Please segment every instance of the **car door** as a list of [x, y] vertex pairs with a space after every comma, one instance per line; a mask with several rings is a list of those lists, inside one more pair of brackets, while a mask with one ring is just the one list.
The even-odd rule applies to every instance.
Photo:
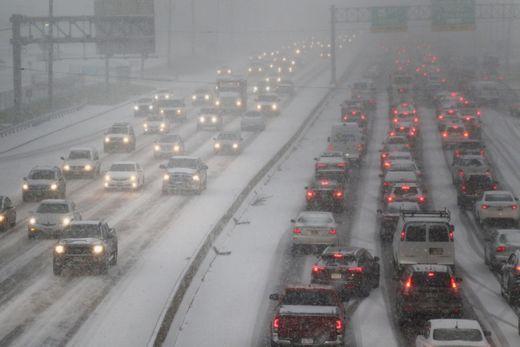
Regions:
[[443, 223], [433, 223], [428, 225], [428, 245], [425, 249], [428, 259], [428, 263], [433, 264], [439, 264], [454, 265], [454, 242], [450, 238], [450, 227]]
[[429, 249], [427, 241], [427, 225], [424, 223], [410, 223], [406, 225], [404, 238], [401, 238], [399, 253], [399, 261], [401, 265], [406, 264], [428, 263], [428, 255]]
[[502, 288], [507, 291], [509, 284], [511, 273], [511, 272], [515, 267], [517, 262], [516, 255], [512, 254], [508, 259], [502, 269], [502, 273], [501, 284]]

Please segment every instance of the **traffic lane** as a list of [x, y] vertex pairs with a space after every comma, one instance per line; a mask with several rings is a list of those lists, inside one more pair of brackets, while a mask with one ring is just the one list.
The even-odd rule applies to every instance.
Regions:
[[514, 346], [520, 344], [520, 338], [517, 331], [517, 318], [513, 311], [500, 296], [500, 289], [493, 275], [485, 265], [483, 260], [471, 247], [466, 247], [471, 244], [474, 230], [461, 219], [456, 201], [456, 191], [451, 182], [451, 174], [443, 152], [440, 136], [436, 128], [435, 119], [433, 110], [427, 109], [422, 109], [423, 116], [425, 166], [429, 173], [432, 198], [437, 209], [447, 207], [452, 213], [452, 222], [455, 226], [455, 248], [457, 272], [463, 275], [462, 292], [468, 302], [464, 307], [466, 314], [479, 320], [483, 326], [493, 332], [495, 343], [505, 346]]

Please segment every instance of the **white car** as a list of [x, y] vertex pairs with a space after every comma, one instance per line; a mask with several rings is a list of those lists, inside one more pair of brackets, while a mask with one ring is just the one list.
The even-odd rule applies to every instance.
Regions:
[[475, 215], [477, 220], [482, 224], [490, 220], [511, 221], [517, 226], [520, 219], [520, 214], [518, 200], [510, 191], [485, 191], [483, 194], [481, 199], [475, 203]]
[[47, 199], [42, 201], [41, 201], [35, 212], [32, 212], [28, 222], [28, 238], [30, 239], [41, 236], [41, 235], [55, 237], [60, 237], [65, 228], [73, 221], [77, 220], [81, 220], [81, 214], [76, 209], [74, 202], [62, 199]]
[[478, 321], [466, 319], [434, 319], [428, 321], [425, 325], [423, 334], [416, 336], [416, 347], [446, 347], [457, 346], [480, 347], [489, 347], [491, 346], [487, 339], [492, 334], [482, 329]]
[[247, 111], [242, 115], [240, 125], [242, 131], [261, 131], [265, 130], [266, 126], [266, 119], [263, 113], [256, 111]]
[[277, 115], [280, 111], [280, 98], [275, 94], [260, 94], [256, 99], [256, 110], [268, 114], [272, 114]]
[[81, 147], [76, 148], [71, 148], [67, 157], [60, 157], [63, 161], [62, 168], [63, 173], [66, 178], [80, 176], [88, 176], [93, 178], [100, 173], [100, 160], [98, 151], [96, 149], [88, 147]]
[[113, 163], [108, 171], [105, 175], [104, 180], [104, 187], [106, 190], [115, 189], [126, 189], [135, 190], [140, 189], [143, 187], [145, 179], [143, 170], [139, 164], [135, 162], [131, 162], [117, 162]]
[[143, 123], [143, 129], [145, 134], [165, 134], [170, 132], [170, 120], [163, 116], [154, 114], [146, 117], [145, 121]]
[[311, 211], [304, 211], [299, 213], [296, 219], [291, 220], [293, 227], [291, 234], [293, 244], [292, 249], [294, 253], [300, 248], [307, 246], [327, 246], [336, 244], [338, 239], [337, 234], [337, 224], [332, 213], [331, 212]]

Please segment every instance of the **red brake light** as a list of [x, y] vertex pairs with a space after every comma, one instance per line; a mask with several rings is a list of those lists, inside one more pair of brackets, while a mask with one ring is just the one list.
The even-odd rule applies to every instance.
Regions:
[[301, 228], [294, 228], [293, 231], [294, 234], [301, 234], [301, 230], [302, 232]]
[[348, 268], [348, 271], [351, 272], [358, 273], [362, 273], [364, 271], [363, 267], [352, 267]]
[[315, 194], [316, 193], [312, 190], [309, 190], [306, 192], [306, 196], [307, 200], [310, 200], [314, 198]]
[[327, 165], [324, 163], [316, 163], [316, 167], [317, 169], [321, 169], [326, 168]]
[[405, 283], [404, 287], [406, 288], [404, 289], [410, 289], [412, 286], [412, 277], [410, 276]]
[[433, 272], [428, 272], [427, 276], [430, 277], [434, 277], [435, 275], [435, 273]]
[[466, 192], [467, 189], [465, 185], [461, 185], [461, 190], [462, 192]]
[[394, 115], [397, 115], [398, 114], [398, 110], [396, 109], [394, 109], [393, 112]]
[[404, 241], [406, 236], [406, 233], [404, 227], [402, 231], [401, 232], [401, 236], [400, 234], [401, 241]]
[[348, 117], [347, 116], [343, 116], [343, 121], [347, 121], [348, 119]]
[[421, 195], [421, 196], [418, 197], [418, 202], [420, 203], [424, 203], [425, 201], [425, 197]]
[[450, 282], [451, 287], [452, 289], [456, 290], [458, 289], [458, 285], [454, 277], [451, 277]]
[[481, 209], [487, 209], [490, 207], [488, 205], [484, 204], [482, 206], [481, 204]]
[[493, 184], [492, 186], [492, 190], [496, 190], [497, 188], [497, 184]]
[[442, 136], [445, 138], [449, 137], [448, 136], [448, 133], [447, 132], [443, 132]]
[[465, 174], [463, 169], [459, 169], [458, 171], [458, 175], [461, 177], [463, 177]]
[[330, 184], [328, 183], [330, 183], [328, 179], [322, 179], [321, 181], [320, 179], [320, 183], [322, 186], [326, 186]]
[[314, 265], [312, 268], [312, 272], [315, 273], [317, 273], [323, 271], [325, 268], [322, 266]]
[[507, 248], [503, 245], [496, 247], [496, 252], [499, 253], [504, 252], [506, 249]]
[[342, 163], [337, 163], [337, 167], [341, 168], [345, 168], [346, 167], [346, 163], [344, 162], [340, 162]]
[[273, 330], [277, 331], [279, 329], [280, 325], [280, 319], [279, 317], [275, 317], [275, 319], [273, 321], [272, 326]]
[[455, 229], [454, 225], [450, 225], [449, 236], [450, 241], [454, 241], [454, 233]]
[[419, 120], [416, 116], [413, 121], [416, 123], [420, 122], [419, 121]]
[[390, 186], [390, 182], [386, 182], [386, 181], [382, 184], [386, 187]]
[[464, 135], [465, 138], [468, 138], [469, 136], [469, 132], [465, 131], [463, 135]]
[[381, 156], [382, 158], [386, 158], [388, 155], [388, 153], [382, 153]]
[[520, 272], [520, 266], [516, 266], [515, 269], [517, 272]]
[[444, 115], [438, 115], [438, 119], [441, 120], [445, 119], [444, 118]]
[[393, 201], [394, 200], [393, 196], [388, 196], [387, 200], [389, 203]]
[[334, 197], [338, 199], [343, 198], [344, 194], [343, 191], [339, 190], [338, 190], [334, 192]]
[[410, 186], [409, 186], [403, 185], [405, 186], [401, 186], [401, 189], [405, 191], [409, 190], [410, 188]]
[[391, 162], [387, 161], [384, 162], [384, 167], [388, 169], [389, 168], [391, 167]]
[[329, 230], [329, 234], [334, 235], [336, 235], [337, 232], [336, 229], [332, 228], [330, 229]]
[[339, 259], [343, 258], [343, 254], [339, 253], [334, 253], [333, 256], [334, 258]]
[[516, 204], [515, 204], [511, 206], [512, 210], [517, 210], [518, 209], [518, 205]]
[[336, 332], [340, 334], [343, 332], [343, 322], [339, 319], [337, 319], [335, 324]]

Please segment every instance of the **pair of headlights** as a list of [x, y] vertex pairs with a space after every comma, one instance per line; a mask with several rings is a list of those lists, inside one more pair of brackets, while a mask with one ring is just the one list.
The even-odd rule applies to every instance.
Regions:
[[[95, 254], [99, 254], [103, 253], [104, 250], [104, 246], [102, 245], [94, 245], [92, 248], [92, 253]], [[65, 253], [65, 246], [60, 244], [55, 246], [55, 251], [57, 254], [61, 254]]]
[[[71, 220], [69, 217], [66, 217], [61, 220], [61, 222], [62, 226], [66, 227], [67, 226], [70, 224]], [[37, 223], [37, 219], [35, 217], [31, 217], [29, 220], [29, 224], [31, 225], [35, 225]]]
[[[92, 170], [92, 166], [90, 164], [86, 164], [88, 165], [85, 165], [83, 169], [86, 171], [90, 171]], [[70, 171], [70, 165], [66, 164], [66, 166], [65, 164], [63, 168], [64, 170], [65, 171]]]
[[[200, 176], [196, 174], [192, 176], [192, 180], [197, 182], [200, 181]], [[170, 175], [168, 174], [164, 174], [163, 179], [164, 181], [168, 181], [170, 179]]]

